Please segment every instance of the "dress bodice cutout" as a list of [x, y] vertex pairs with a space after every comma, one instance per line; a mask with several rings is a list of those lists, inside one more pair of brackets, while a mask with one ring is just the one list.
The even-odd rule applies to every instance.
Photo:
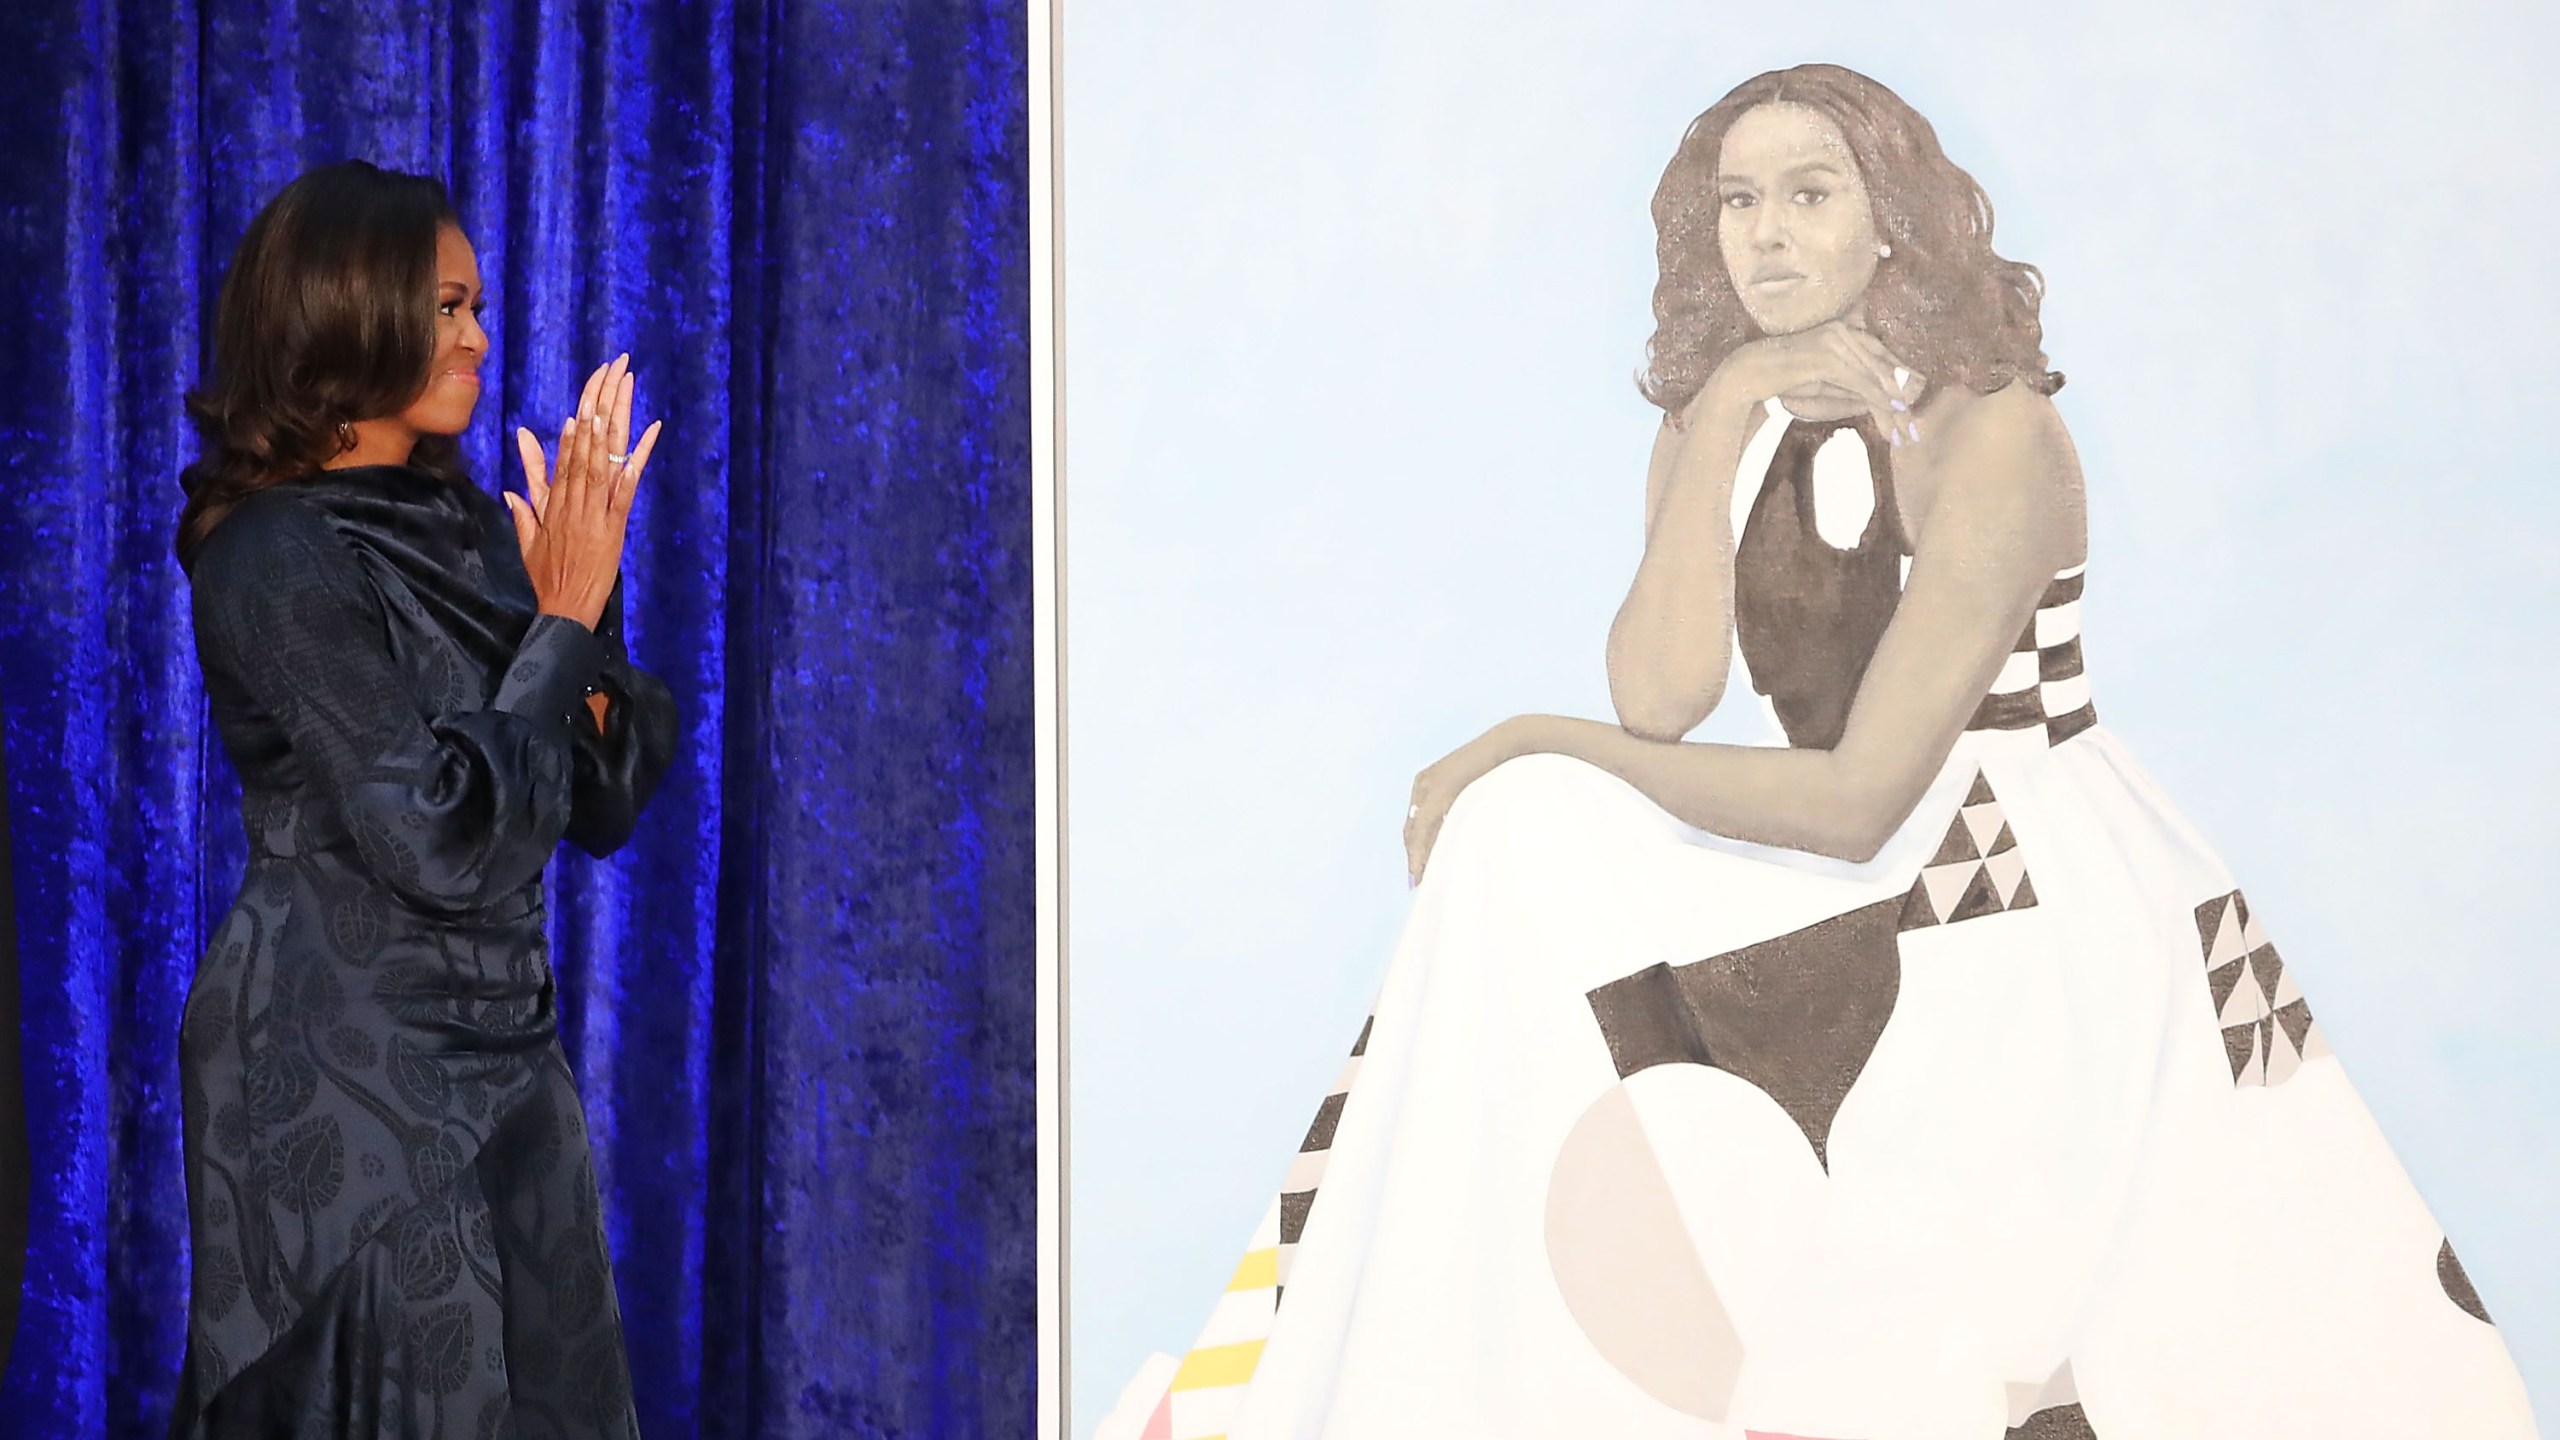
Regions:
[[[1838, 745], [1864, 672], [1896, 610], [1913, 548], [1902, 526], [1888, 446], [1865, 415], [1830, 422], [1797, 419], [1773, 399], [1740, 458], [1733, 500], [1735, 641], [1756, 691], [1767, 697], [1792, 747], [1826, 749]], [[2096, 722], [2079, 641], [2083, 564], [2058, 573], [1968, 728], [1978, 730], [2045, 729], [2049, 743], [2059, 744]]]

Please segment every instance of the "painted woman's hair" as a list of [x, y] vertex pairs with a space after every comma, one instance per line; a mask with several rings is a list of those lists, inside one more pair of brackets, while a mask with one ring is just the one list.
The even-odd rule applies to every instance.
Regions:
[[2045, 395], [2059, 388], [2063, 376], [2047, 368], [2038, 313], [2043, 286], [2035, 267], [2003, 259], [1992, 250], [1993, 209], [1978, 183], [1946, 157], [1929, 122], [1883, 85], [1843, 67], [1812, 64], [1760, 74], [1736, 88], [1692, 122], [1665, 171], [1652, 202], [1660, 273], [1652, 301], [1656, 324], [1638, 386], [1650, 401], [1676, 415], [1732, 350], [1760, 335], [1734, 290], [1718, 245], [1717, 228], [1723, 214], [1715, 181], [1722, 143], [1732, 124], [1746, 111], [1769, 102], [1800, 104], [1826, 117], [1844, 136], [1870, 196], [1877, 232], [1891, 248], [1865, 291], [1866, 327], [1885, 347], [1932, 381], [1990, 393], [2018, 378]]
[[[280, 191], [250, 222], [220, 290], [204, 382], [185, 398], [202, 450], [180, 479], [186, 496], [176, 539], [177, 557], [189, 569], [202, 542], [233, 508], [253, 493], [313, 472], [342, 451], [341, 425], [398, 413], [422, 393], [436, 350], [437, 235], [456, 219], [441, 183], [352, 160], [308, 171]], [[421, 436], [408, 463], [452, 481], [463, 479], [458, 442], [452, 436]]]

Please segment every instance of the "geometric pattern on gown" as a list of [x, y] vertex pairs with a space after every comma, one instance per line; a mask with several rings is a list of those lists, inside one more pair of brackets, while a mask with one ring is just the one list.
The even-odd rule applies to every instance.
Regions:
[[1588, 991], [1587, 999], [1621, 1080], [1658, 1065], [1691, 1064], [1719, 1069], [1760, 1089], [1794, 1121], [1826, 1169], [1830, 1125], [1872, 1054], [1893, 1010], [1899, 989], [1898, 919], [1907, 901], [1896, 896], [1782, 935], [1688, 964], [1657, 964]]
[[2494, 1324], [2477, 1292], [2447, 1239], [2440, 1246], [2436, 1267], [2439, 1283], [2450, 1300], [2467, 1314], [2483, 1323]]
[[2209, 992], [2217, 1014], [2233, 1079], [2236, 1086], [2279, 1086], [2291, 1078], [2305, 1062], [2331, 1054], [2301, 992], [2240, 891], [2236, 890], [2197, 905], [2195, 915]]
[[2023, 1422], [2008, 1429], [2004, 1440], [2100, 1440], [2080, 1405], [2076, 1402], [2040, 1410]]
[[1273, 1326], [1295, 1252], [1322, 1181], [1325, 1164], [1367, 1046], [1372, 1023], [1367, 1022], [1318, 1111], [1271, 1207], [1267, 1210], [1210, 1319], [1177, 1366], [1139, 1435], [1141, 1440], [1215, 1440], [1224, 1435], [1252, 1379]]
[[1726, 1071], [1763, 1091], [1795, 1122], [1826, 1169], [1829, 1126], [1862, 1072], [1892, 1014], [1900, 983], [1899, 935], [2035, 905], [2022, 851], [1986, 778], [1978, 770], [1937, 851], [1904, 893], [1691, 964], [1657, 964], [1595, 988], [1586, 996], [1620, 1079], [1661, 1064], [1694, 1063]]
[[2035, 906], [2036, 900], [2023, 855], [1985, 776], [1978, 772], [1940, 847], [1911, 888], [1900, 912], [1900, 928], [1907, 931]]
[[2094, 727], [2097, 719], [2082, 652], [2080, 621], [2086, 564], [2064, 570], [2052, 581], [1967, 727], [1974, 730], [2015, 730], [2043, 728], [2049, 745], [2058, 745]]
[[[2040, 897], [2004, 807], [1978, 769], [1934, 851], [1909, 882], [1871, 903], [1694, 963], [1654, 965], [1592, 988], [1585, 995], [1621, 1080], [1653, 1065], [1688, 1063], [1724, 1070], [1763, 1092], [1797, 1125], [1826, 1171], [1830, 1122], [1870, 1061], [1902, 995], [1902, 937], [2013, 910], [2072, 905], [2068, 853], [2038, 850], [2047, 891]], [[2306, 1004], [2236, 890], [2194, 906], [2208, 992], [2225, 1035], [2235, 1087], [2281, 1085], [2328, 1048]], [[2039, 732], [2050, 749], [2093, 730], [2096, 716], [2079, 644], [2084, 565], [2057, 573], [1966, 727], [1970, 731]], [[1098, 1440], [1138, 1440], [1137, 1415], [1152, 1415], [1142, 1440], [1198, 1440], [1223, 1433], [1240, 1408], [1252, 1365], [1229, 1372], [1236, 1392], [1217, 1415], [1188, 1424], [1179, 1403], [1158, 1403], [1176, 1362], [1159, 1355], [1130, 1389]], [[2067, 1359], [2043, 1377], [2008, 1375], [2005, 1440], [2098, 1440]], [[1611, 1345], [1567, 1287], [1566, 1309], [1607, 1363], [1657, 1400], [1713, 1422], [1722, 1417], [1669, 1399], [1651, 1383], [1653, 1354]], [[2433, 1258], [2446, 1302], [2487, 1324], [2485, 1308], [2447, 1241]], [[1737, 478], [1737, 542], [1746, 509], [1756, 523], [1800, 517], [1807, 507], [1749, 499], [1748, 473]], [[1277, 1205], [1254, 1243], [1273, 1252], [1270, 1286], [1259, 1291], [1264, 1336], [1279, 1295]], [[1726, 1346], [1683, 1346], [1679, 1359], [1694, 1368], [1740, 1359], [1737, 1331]], [[1823, 544], [1838, 552], [1852, 525], [1800, 523], [1820, 539], [1794, 548], [1819, 560]], [[1937, 983], [1932, 942], [1920, 943], [1910, 984]], [[1327, 1143], [1349, 1086], [1337, 1084], [1318, 1123]], [[1761, 658], [1744, 647], [1756, 687], [1777, 706]], [[1743, 470], [1767, 460], [1772, 426], [1745, 451]], [[2230, 1374], [2250, 1374], [2252, 1359], [2245, 1339], [2229, 1355]], [[1558, 1281], [1554, 1194], [1549, 1192], [1549, 1268]], [[1780, 572], [1766, 588], [1780, 600], [1802, 599]], [[1642, 1296], [1617, 1312], [1593, 1310], [1605, 1322], [1642, 1309]], [[1817, 473], [1811, 503], [1817, 522], [1823, 497]], [[1783, 624], [1774, 627], [1784, 644], [1799, 639]], [[1874, 549], [1863, 530], [1853, 550]], [[2317, 1083], [2286, 1098], [2311, 1097]], [[1875, 513], [1891, 513], [1880, 494]]]

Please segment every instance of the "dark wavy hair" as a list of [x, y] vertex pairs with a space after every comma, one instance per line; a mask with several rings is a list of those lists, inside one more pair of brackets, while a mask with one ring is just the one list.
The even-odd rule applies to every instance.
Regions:
[[[186, 498], [175, 535], [178, 558], [190, 570], [198, 548], [229, 512], [251, 494], [316, 471], [350, 445], [348, 423], [399, 413], [423, 391], [434, 358], [438, 231], [458, 221], [440, 182], [351, 160], [307, 171], [280, 191], [248, 226], [219, 292], [210, 354], [202, 383], [185, 398], [202, 450], [180, 477]], [[420, 436], [408, 464], [457, 484], [464, 479], [458, 442], [453, 436]]]
[[1722, 143], [1733, 122], [1752, 108], [1773, 103], [1801, 104], [1830, 120], [1847, 142], [1873, 205], [1875, 227], [1893, 252], [1876, 270], [1865, 294], [1866, 327], [1885, 347], [1935, 384], [1957, 383], [1986, 394], [2020, 378], [2039, 393], [2053, 394], [2064, 378], [2047, 368], [2038, 313], [2044, 285], [2036, 267], [2003, 259], [1992, 250], [1993, 211], [1988, 198], [1971, 176], [1946, 157], [1930, 123], [1885, 86], [1843, 66], [1809, 64], [1754, 76], [1714, 104], [1689, 126], [1653, 197], [1660, 275], [1652, 298], [1656, 325], [1638, 384], [1647, 399], [1676, 415], [1733, 349], [1760, 336], [1732, 285], [1716, 238], [1723, 211], [1714, 185]]

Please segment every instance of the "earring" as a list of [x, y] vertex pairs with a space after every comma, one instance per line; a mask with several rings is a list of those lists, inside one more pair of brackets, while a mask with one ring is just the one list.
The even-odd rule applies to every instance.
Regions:
[[1889, 259], [1892, 255], [1892, 249], [1889, 243], [1879, 243], [1876, 253], [1879, 259]]

